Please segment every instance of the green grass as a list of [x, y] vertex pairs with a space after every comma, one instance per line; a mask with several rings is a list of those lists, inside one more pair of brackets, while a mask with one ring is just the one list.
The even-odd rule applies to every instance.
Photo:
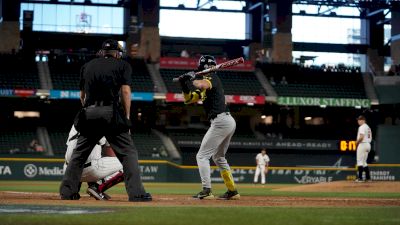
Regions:
[[[80, 205], [78, 201], [76, 206], [67, 205], [70, 207], [87, 207], [111, 210], [114, 212], [79, 215], [18, 213], [0, 213], [0, 225], [62, 225], [66, 224], [81, 225], [85, 224], [102, 225], [136, 224], [145, 225], [234, 225], [260, 225], [264, 224], [273, 225], [281, 225], [285, 224], [302, 225], [324, 224], [331, 225], [370, 225], [374, 224], [382, 225], [400, 224], [400, 207], [396, 206], [378, 207], [373, 206], [365, 207], [308, 207], [304, 206], [298, 207], [278, 206], [280, 207], [222, 206], [189, 205], [181, 206], [157, 206], [151, 205], [139, 206], [133, 202], [131, 207], [96, 206]], [[357, 193], [353, 192], [343, 193], [330, 192], [322, 193], [282, 192], [275, 189], [295, 185], [269, 184], [264, 187], [247, 184], [239, 184], [239, 189], [242, 196], [258, 195], [263, 196], [283, 196], [324, 197], [345, 197], [400, 198], [400, 193]], [[60, 182], [48, 181], [0, 181], [0, 191], [41, 192], [48, 192], [57, 193]], [[154, 195], [165, 194], [176, 194], [191, 195], [200, 189], [200, 184], [194, 183], [145, 183], [146, 189]], [[124, 185], [120, 184], [110, 190], [110, 194], [126, 194]], [[223, 184], [215, 184], [213, 188], [216, 195], [225, 191]], [[86, 191], [86, 186], [82, 185], [82, 192]], [[0, 208], [3, 203], [0, 198]], [[17, 208], [23, 206], [15, 204]]]
[[[400, 192], [387, 193], [361, 192], [288, 192], [276, 191], [277, 188], [290, 186], [294, 186], [297, 184], [269, 184], [264, 187], [260, 186], [254, 186], [250, 184], [239, 184], [238, 188], [242, 196], [280, 196], [303, 197], [344, 197], [383, 198], [400, 198]], [[0, 181], [0, 191], [40, 192], [58, 192], [60, 182], [50, 181]], [[192, 195], [199, 191], [201, 188], [200, 184], [194, 183], [145, 183], [146, 190], [154, 195], [161, 194], [173, 194]], [[126, 194], [124, 184], [120, 184], [107, 191], [111, 194]], [[225, 190], [224, 184], [214, 184], [213, 189], [214, 194], [222, 194]], [[85, 183], [81, 188], [81, 192], [84, 193], [86, 189]]]
[[356, 208], [317, 208], [273, 207], [131, 207], [117, 208], [115, 212], [111, 213], [80, 215], [65, 215], [21, 214], [1, 214], [1, 225], [37, 225], [56, 225], [72, 224], [76, 225], [91, 224], [101, 225], [106, 224], [110, 224], [117, 225], [121, 224], [172, 225], [233, 225], [237, 224], [250, 225], [262, 225], [260, 224], [277, 225], [289, 224], [296, 225], [328, 224], [337, 225], [359, 225], [382, 224], [387, 225], [396, 224], [400, 224], [400, 207], [378, 207]]

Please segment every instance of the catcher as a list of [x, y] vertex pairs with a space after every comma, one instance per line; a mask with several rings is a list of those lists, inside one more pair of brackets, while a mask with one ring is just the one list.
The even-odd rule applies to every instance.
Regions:
[[[228, 148], [236, 127], [236, 123], [230, 113], [225, 101], [224, 91], [221, 81], [214, 71], [202, 77], [197, 77], [193, 71], [180, 76], [179, 79], [185, 100], [185, 104], [189, 104], [196, 103], [201, 100], [211, 125], [204, 137], [196, 157], [203, 189], [197, 194], [193, 196], [194, 198], [205, 199], [213, 199], [211, 184], [210, 159], [211, 157], [219, 169], [225, 184], [228, 189], [226, 193], [220, 196], [219, 199], [239, 199], [240, 197], [235, 185], [230, 167], [225, 157]], [[216, 66], [216, 59], [212, 56], [204, 55], [199, 59], [198, 66], [198, 70], [201, 71], [212, 66]]]
[[[108, 194], [104, 193], [106, 190], [119, 183], [124, 181], [124, 175], [122, 169], [122, 165], [117, 158], [115, 154], [109, 145], [104, 137], [103, 137], [94, 148], [85, 163], [81, 178], [81, 182], [87, 182], [88, 184], [87, 193], [91, 196], [98, 200], [108, 200], [112, 198]], [[65, 171], [70, 160], [72, 153], [76, 146], [79, 134], [73, 125], [68, 136], [67, 144], [67, 150], [65, 156], [64, 171]]]

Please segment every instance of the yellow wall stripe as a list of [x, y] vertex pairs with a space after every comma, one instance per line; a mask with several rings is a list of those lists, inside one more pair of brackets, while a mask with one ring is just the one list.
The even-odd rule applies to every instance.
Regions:
[[27, 162], [63, 162], [66, 160], [59, 158], [0, 158], [0, 161], [10, 161]]
[[[355, 167], [348, 168], [348, 167], [339, 168], [333, 167], [276, 167], [270, 166], [268, 170], [314, 170], [343, 171], [354, 171]], [[25, 162], [58, 162], [63, 163], [65, 159], [59, 158], [0, 158], [0, 161], [4, 161]], [[182, 165], [176, 163], [165, 160], [139, 160], [139, 163], [146, 164], [166, 164], [182, 169], [198, 169], [198, 166]], [[370, 164], [369, 167], [400, 167], [400, 164]], [[255, 170], [255, 166], [232, 166], [231, 169], [242, 169], [249, 170], [247, 169]], [[212, 166], [211, 169], [217, 169], [217, 166]]]

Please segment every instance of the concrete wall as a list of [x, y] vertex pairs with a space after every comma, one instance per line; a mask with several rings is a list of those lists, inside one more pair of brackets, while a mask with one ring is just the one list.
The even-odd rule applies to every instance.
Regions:
[[273, 62], [282, 63], [288, 63], [292, 62], [292, 52], [293, 48], [292, 41], [292, 35], [291, 33], [287, 33], [279, 32], [281, 33], [276, 33], [273, 37], [273, 41], [272, 60]]
[[143, 57], [147, 60], [149, 60], [153, 62], [155, 62], [159, 61], [160, 57], [161, 42], [159, 32], [159, 28], [157, 27], [143, 27], [141, 31], [140, 45], [139, 46], [138, 55]]
[[391, 43], [391, 52], [392, 64], [395, 65], [400, 65], [400, 37], [398, 37], [400, 34], [400, 9], [396, 9], [399, 11], [392, 11], [392, 17], [391, 21], [392, 25], [391, 36], [395, 36], [397, 37], [393, 39]]
[[17, 21], [3, 21], [0, 25], [0, 52], [11, 52], [12, 49], [18, 50], [19, 49], [20, 35], [19, 26], [19, 22]]
[[378, 163], [387, 163], [391, 164], [396, 163], [400, 163], [400, 156], [399, 151], [400, 141], [399, 136], [400, 138], [400, 126], [384, 125], [379, 125], [378, 128], [376, 139], [377, 154], [379, 155], [379, 159]]

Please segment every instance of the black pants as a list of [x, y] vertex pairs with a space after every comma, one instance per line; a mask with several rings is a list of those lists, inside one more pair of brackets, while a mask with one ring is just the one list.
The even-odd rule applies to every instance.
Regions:
[[138, 152], [134, 145], [128, 129], [117, 129], [114, 123], [113, 116], [113, 106], [102, 106], [100, 107], [89, 107], [86, 109], [84, 118], [81, 124], [80, 136], [78, 137], [76, 149], [73, 152], [67, 168], [64, 175], [60, 188], [60, 195], [65, 198], [67, 198], [79, 192], [79, 184], [81, 177], [84, 164], [93, 149], [100, 139], [104, 136], [110, 144], [119, 160], [123, 165], [125, 184], [128, 195], [130, 199], [136, 196], [146, 194], [140, 177], [140, 172], [138, 162]]

